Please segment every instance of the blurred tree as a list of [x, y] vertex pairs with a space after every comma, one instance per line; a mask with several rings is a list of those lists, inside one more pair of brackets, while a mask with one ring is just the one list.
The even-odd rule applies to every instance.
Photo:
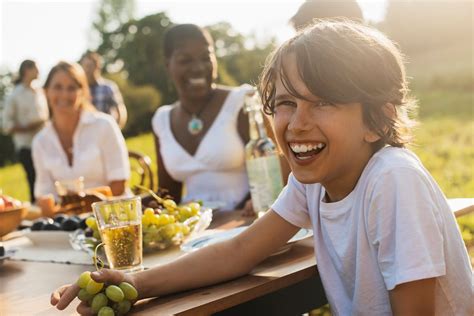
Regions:
[[[233, 85], [245, 83], [256, 84], [263, 67], [265, 60], [269, 53], [275, 49], [276, 45], [276, 40], [272, 38], [266, 42], [259, 44], [255, 36], [250, 36], [246, 37], [234, 30], [230, 24], [226, 22], [221, 22], [207, 27], [215, 41], [216, 50], [216, 54], [218, 58], [219, 66], [219, 78], [218, 82], [224, 84]], [[228, 74], [229, 78], [225, 77], [224, 74]]]
[[472, 17], [474, 1], [437, 1], [415, 0], [407, 1], [389, 0], [385, 21], [381, 23], [380, 28], [389, 34], [391, 38], [398, 42], [404, 52], [411, 53], [431, 50], [438, 47], [444, 47], [460, 41], [472, 41], [473, 36]]
[[120, 73], [110, 74], [107, 77], [117, 83], [122, 94], [128, 110], [128, 120], [123, 132], [127, 136], [136, 135], [151, 130], [151, 118], [158, 105], [161, 103], [161, 95], [157, 89], [151, 85], [147, 84], [146, 85], [136, 86], [128, 81], [124, 72]]
[[170, 20], [165, 13], [159, 13], [153, 15], [147, 16], [139, 20], [131, 20], [123, 24], [117, 29], [111, 32], [107, 32], [103, 37], [105, 41], [98, 47], [98, 52], [103, 55], [106, 62], [107, 70], [113, 72], [124, 70], [128, 76], [128, 80], [134, 85], [138, 86], [148, 84], [154, 86], [158, 91], [162, 92], [163, 102], [170, 102], [172, 93], [167, 79], [164, 58], [162, 51], [162, 42], [165, 29], [171, 24]]
[[111, 32], [115, 30], [125, 23], [132, 19], [133, 19], [135, 11], [135, 0], [101, 0], [98, 6], [98, 12], [92, 26], [94, 31], [92, 35], [96, 37], [91, 41], [98, 44], [93, 46], [100, 45], [103, 41], [107, 40], [106, 36]]
[[[104, 56], [107, 63], [107, 70], [112, 72], [123, 71], [128, 75], [128, 80], [134, 85], [139, 86], [147, 84], [151, 85], [161, 92], [162, 102], [166, 104], [174, 101], [176, 97], [172, 84], [169, 80], [166, 71], [165, 61], [162, 50], [162, 43], [164, 34], [167, 28], [173, 24], [165, 13], [157, 13], [138, 20], [130, 20], [113, 32], [109, 32], [102, 37], [106, 40], [98, 47], [98, 52]], [[230, 85], [235, 85], [243, 83], [255, 83], [262, 68], [266, 57], [275, 46], [275, 40], [272, 39], [266, 43], [259, 45], [254, 37], [245, 37], [233, 29], [229, 23], [222, 22], [207, 27], [215, 41], [216, 49], [219, 65], [219, 73], [218, 83]]]

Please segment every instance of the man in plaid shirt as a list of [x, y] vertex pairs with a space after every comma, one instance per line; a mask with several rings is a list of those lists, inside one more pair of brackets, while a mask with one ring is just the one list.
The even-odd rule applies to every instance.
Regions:
[[92, 98], [93, 105], [100, 111], [112, 115], [115, 119], [121, 129], [124, 127], [127, 119], [127, 111], [123, 101], [123, 99], [117, 85], [112, 81], [103, 78], [101, 74], [102, 60], [101, 56], [94, 52], [88, 51], [80, 58], [80, 63], [86, 73]]

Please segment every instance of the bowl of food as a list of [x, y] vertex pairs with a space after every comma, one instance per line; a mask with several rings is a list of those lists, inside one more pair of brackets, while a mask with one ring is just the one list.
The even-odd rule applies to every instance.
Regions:
[[0, 195], [0, 237], [1, 237], [11, 232], [17, 228], [20, 224], [22, 220], [28, 212], [28, 204], [24, 203], [5, 195]]

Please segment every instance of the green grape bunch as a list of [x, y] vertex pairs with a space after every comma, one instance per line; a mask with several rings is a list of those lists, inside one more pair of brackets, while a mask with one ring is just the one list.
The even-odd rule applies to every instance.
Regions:
[[161, 199], [159, 203], [163, 206], [157, 209], [149, 208], [145, 209], [142, 217], [143, 243], [145, 250], [164, 249], [172, 245], [177, 245], [181, 243], [185, 237], [189, 235], [200, 218], [201, 214], [201, 205], [196, 202], [187, 203], [179, 206], [171, 199]]
[[91, 309], [94, 315], [104, 316], [125, 315], [129, 312], [138, 295], [137, 289], [127, 282], [122, 282], [118, 285], [114, 284], [106, 284], [94, 281], [91, 277], [89, 270], [80, 275], [76, 283], [79, 286], [80, 290], [77, 295], [78, 299], [86, 303]]

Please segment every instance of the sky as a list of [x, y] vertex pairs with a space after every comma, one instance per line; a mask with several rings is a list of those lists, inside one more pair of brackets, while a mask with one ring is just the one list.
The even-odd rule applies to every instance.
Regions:
[[[90, 47], [92, 22], [95, 18], [98, 6], [100, 0], [0, 0], [0, 68], [16, 72], [22, 60], [31, 58], [37, 62], [40, 72], [40, 78], [44, 77], [49, 69], [60, 60], [77, 61], [81, 54]], [[239, 32], [245, 35], [253, 33], [260, 39], [266, 39], [274, 36], [281, 42], [290, 37], [294, 32], [287, 22], [304, 0], [220, 0], [208, 0], [202, 1], [194, 0], [136, 0], [136, 12], [135, 17], [139, 18], [159, 12], [165, 11], [174, 23], [193, 23], [203, 26], [223, 21], [227, 21]], [[380, 21], [383, 17], [386, 0], [357, 0], [362, 8], [365, 18], [374, 21]]]

